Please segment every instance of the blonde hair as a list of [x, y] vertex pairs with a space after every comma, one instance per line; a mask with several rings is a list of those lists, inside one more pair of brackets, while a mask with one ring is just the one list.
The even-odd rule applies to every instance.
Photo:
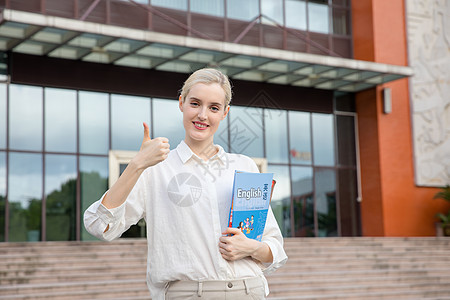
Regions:
[[198, 83], [209, 84], [217, 83], [221, 86], [225, 93], [225, 108], [230, 105], [232, 94], [231, 88], [231, 84], [228, 77], [220, 71], [216, 69], [210, 68], [203, 68], [205, 69], [200, 69], [191, 74], [187, 80], [185, 81], [180, 93], [180, 98], [181, 96], [183, 102], [193, 86]]

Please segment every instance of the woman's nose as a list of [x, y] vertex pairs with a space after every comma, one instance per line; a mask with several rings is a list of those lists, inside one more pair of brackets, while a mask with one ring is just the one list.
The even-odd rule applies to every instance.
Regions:
[[206, 109], [207, 108], [203, 107], [199, 110], [198, 117], [201, 120], [205, 120], [207, 117]]

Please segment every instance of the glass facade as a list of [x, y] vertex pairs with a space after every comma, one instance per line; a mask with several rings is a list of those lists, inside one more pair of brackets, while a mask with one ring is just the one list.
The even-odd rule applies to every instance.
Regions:
[[[4, 141], [0, 143], [0, 241], [29, 241], [90, 240], [95, 239], [84, 230], [82, 219], [84, 210], [107, 190], [109, 173], [108, 156], [110, 150], [138, 151], [142, 138], [142, 121], [149, 123], [152, 136], [163, 136], [168, 138], [173, 150], [184, 137], [181, 114], [176, 99], [165, 99], [11, 84], [0, 86], [0, 124], [1, 136]], [[355, 125], [355, 115], [350, 106], [336, 102], [336, 107], [346, 108], [331, 114], [254, 107], [232, 106], [228, 117], [221, 124], [215, 136], [215, 142], [229, 151], [267, 160], [267, 172], [273, 172], [277, 182], [272, 199], [272, 207], [284, 236], [327, 236], [358, 235], [357, 184]]]

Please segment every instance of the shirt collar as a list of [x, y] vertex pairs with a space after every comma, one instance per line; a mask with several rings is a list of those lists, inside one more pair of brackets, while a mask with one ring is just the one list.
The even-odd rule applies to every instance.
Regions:
[[[182, 140], [176, 149], [179, 156], [183, 164], [185, 164], [190, 158], [194, 158], [195, 160], [203, 162], [203, 160], [194, 153], [193, 152], [185, 142], [186, 141]], [[226, 154], [223, 148], [219, 145], [214, 145], [218, 151], [215, 155], [210, 158], [209, 161], [210, 162], [217, 159], [218, 160], [223, 163], [225, 163], [225, 158], [226, 160], [225, 154]]]

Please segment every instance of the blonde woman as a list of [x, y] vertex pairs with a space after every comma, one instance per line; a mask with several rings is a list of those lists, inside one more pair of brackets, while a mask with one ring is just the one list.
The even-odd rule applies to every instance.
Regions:
[[132, 225], [145, 218], [147, 226], [148, 251], [147, 282], [152, 299], [265, 299], [269, 292], [267, 282], [264, 275], [282, 266], [288, 260], [283, 247], [283, 238], [273, 214], [270, 209], [262, 241], [250, 240], [237, 228], [227, 228], [234, 174], [235, 170], [258, 172], [256, 164], [247, 156], [227, 153], [221, 147], [213, 143], [214, 135], [221, 121], [225, 119], [229, 111], [232, 92], [228, 77], [216, 69], [202, 69], [193, 73], [185, 82], [179, 98], [179, 108], [183, 115], [185, 138], [174, 150], [170, 151], [168, 139], [163, 137], [150, 138], [148, 125], [144, 123], [144, 136], [140, 150], [117, 181], [103, 197], [88, 208], [84, 216], [85, 227], [93, 235], [104, 240], [115, 240]]

